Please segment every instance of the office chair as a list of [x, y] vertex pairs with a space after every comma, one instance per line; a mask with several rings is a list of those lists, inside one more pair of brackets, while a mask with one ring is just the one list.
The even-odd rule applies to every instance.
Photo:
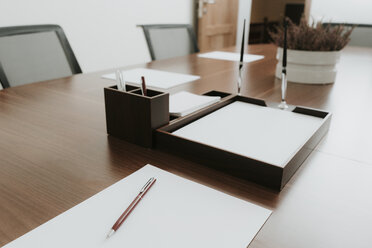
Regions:
[[69, 44], [67, 39], [61, 27], [57, 25], [34, 25], [30, 26], [0, 27], [0, 82], [4, 88], [53, 79], [65, 77], [82, 72], [80, 67]]
[[349, 41], [348, 45], [355, 46], [372, 47], [372, 25], [360, 24], [339, 23], [323, 23], [324, 27], [330, 25], [331, 27], [337, 25], [343, 25], [350, 28], [354, 27], [354, 29], [351, 34], [350, 39], [350, 43]]
[[191, 25], [183, 24], [159, 24], [155, 25], [137, 25], [143, 28], [144, 33], [152, 60], [156, 60], [169, 58], [178, 56], [182, 56], [187, 55], [193, 53], [199, 52], [198, 48], [195, 34], [193, 29]]

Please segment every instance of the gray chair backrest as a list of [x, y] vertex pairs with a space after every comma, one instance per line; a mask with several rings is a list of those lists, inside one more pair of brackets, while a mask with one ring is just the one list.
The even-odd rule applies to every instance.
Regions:
[[34, 25], [32, 26], [26, 26], [6, 27], [0, 28], [0, 80], [4, 88], [17, 86], [20, 85], [70, 76], [82, 72], [62, 28], [56, 25]]
[[152, 60], [156, 60], [169, 58], [191, 54], [199, 51], [196, 39], [195, 34], [191, 25], [183, 24], [157, 24], [155, 25], [137, 25], [143, 28], [145, 36]]
[[347, 27], [354, 27], [354, 29], [350, 37], [350, 41], [347, 45], [355, 46], [372, 47], [372, 25], [360, 24], [339, 23], [323, 23], [323, 25], [329, 25], [333, 26], [338, 25], [343, 25]]

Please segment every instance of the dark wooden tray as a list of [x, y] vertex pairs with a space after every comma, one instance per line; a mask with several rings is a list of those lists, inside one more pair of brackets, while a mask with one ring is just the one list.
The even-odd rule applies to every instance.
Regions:
[[203, 117], [236, 101], [240, 101], [270, 108], [277, 108], [278, 103], [267, 103], [263, 100], [235, 95], [231, 95], [223, 92], [213, 91], [205, 94], [208, 95], [218, 95], [223, 97], [221, 101], [208, 107], [189, 115], [172, 120], [169, 124], [156, 130], [156, 148], [172, 152], [204, 165], [209, 166], [233, 175], [277, 190], [281, 190], [329, 129], [331, 114], [321, 110], [295, 106], [290, 106], [287, 111], [321, 118], [321, 125], [311, 136], [305, 144], [301, 145], [295, 153], [284, 166], [279, 166], [261, 161], [245, 156], [214, 147], [175, 135], [171, 133]]

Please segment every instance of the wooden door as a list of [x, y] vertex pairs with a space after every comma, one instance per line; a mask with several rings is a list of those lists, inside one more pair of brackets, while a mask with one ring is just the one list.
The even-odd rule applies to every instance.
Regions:
[[219, 49], [235, 45], [236, 39], [237, 22], [238, 12], [239, 0], [198, 0], [198, 42], [199, 48], [201, 52]]

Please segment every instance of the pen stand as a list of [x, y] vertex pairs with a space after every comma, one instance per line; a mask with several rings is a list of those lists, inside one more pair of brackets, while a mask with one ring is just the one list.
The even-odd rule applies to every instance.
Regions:
[[135, 144], [146, 147], [153, 147], [154, 143], [154, 130], [169, 123], [169, 94], [167, 93], [147, 89], [147, 96], [143, 96], [140, 88], [127, 85], [126, 87], [126, 91], [121, 91], [117, 90], [117, 86], [113, 86], [104, 88], [105, 105], [106, 117], [107, 133], [114, 136]]

